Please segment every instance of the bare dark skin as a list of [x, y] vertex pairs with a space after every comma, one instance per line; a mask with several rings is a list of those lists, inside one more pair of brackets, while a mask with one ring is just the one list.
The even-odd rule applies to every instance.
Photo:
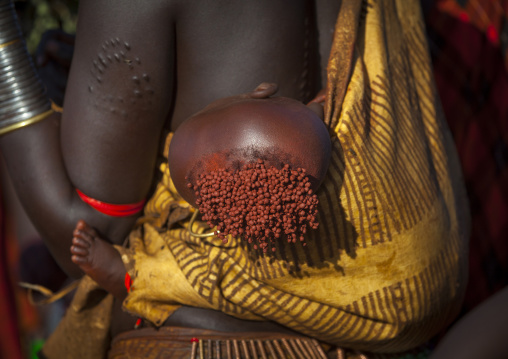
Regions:
[[[273, 82], [279, 85], [278, 95], [306, 101], [313, 97], [324, 85], [324, 76], [334, 25], [341, 2], [329, 0], [303, 1], [265, 1], [253, 0], [221, 3], [206, 1], [92, 1], [81, 1], [75, 49], [62, 116], [56, 114], [44, 121], [0, 137], [0, 147], [19, 196], [28, 214], [60, 266], [72, 277], [79, 277], [86, 271], [81, 264], [73, 262], [68, 254], [77, 220], [84, 220], [102, 237], [116, 244], [123, 243], [137, 216], [117, 218], [101, 214], [82, 202], [75, 192], [75, 188], [94, 198], [111, 203], [135, 203], [148, 196], [155, 170], [156, 159], [164, 129], [175, 130], [182, 121], [214, 100], [250, 91], [261, 82]], [[210, 327], [220, 313], [194, 315], [196, 308], [182, 308], [172, 316], [175, 325]], [[221, 326], [224, 330], [237, 328], [238, 320], [224, 316]], [[127, 318], [127, 324], [116, 324], [115, 333], [131, 328], [135, 318]], [[268, 330], [284, 330], [273, 324]], [[249, 330], [250, 322], [245, 322], [245, 330]]]
[[[70, 249], [72, 256], [72, 261], [76, 264], [102, 287], [115, 296], [118, 302], [122, 302], [128, 294], [124, 284], [125, 268], [119, 253], [110, 243], [99, 236], [96, 231], [83, 221], [79, 221], [73, 233], [72, 244]], [[192, 327], [225, 331], [262, 331], [294, 333], [283, 327], [271, 322], [257, 322], [241, 320], [230, 317], [220, 312], [205, 309], [182, 307], [168, 319], [164, 325]], [[126, 327], [116, 325], [113, 329], [113, 335], [133, 325], [135, 319], [121, 314], [117, 310], [117, 320], [122, 320]]]
[[109, 242], [101, 238], [94, 229], [87, 225], [84, 221], [80, 220], [77, 224], [73, 233], [72, 244], [70, 248], [71, 255], [71, 260], [102, 287], [121, 301], [126, 298], [127, 292], [123, 280], [126, 271], [119, 253]]
[[[82, 271], [93, 279], [103, 288], [113, 295], [121, 303], [128, 294], [124, 285], [125, 268], [119, 252], [112, 246], [110, 242], [102, 238], [95, 229], [90, 226], [84, 221], [79, 220], [73, 232], [72, 244], [70, 248], [72, 262], [80, 267]], [[240, 119], [245, 116], [244, 107], [233, 106], [240, 100], [247, 99], [255, 99], [262, 105], [264, 100], [268, 109], [272, 109], [269, 98], [277, 92], [277, 86], [273, 84], [263, 83], [253, 91], [246, 94], [230, 97], [216, 101], [225, 108], [229, 107], [235, 112], [231, 115], [235, 119]], [[247, 323], [250, 330], [264, 330], [287, 331], [273, 323], [259, 323], [242, 321], [230, 318], [220, 313], [215, 312], [213, 316], [223, 318], [214, 327], [223, 330], [232, 330], [231, 325], [236, 322], [242, 322], [239, 326], [245, 330]], [[166, 324], [172, 325], [179, 324], [189, 325], [189, 320], [185, 314], [182, 318], [182, 313], [189, 309], [184, 308], [171, 317]], [[213, 107], [214, 103], [201, 112], [201, 116], [208, 116], [210, 121], [215, 122], [217, 116], [223, 116], [215, 113]], [[311, 103], [309, 114], [315, 113], [322, 118], [322, 105], [316, 106]], [[276, 123], [280, 115], [280, 111], [266, 116], [268, 122]], [[305, 109], [303, 104], [292, 103], [286, 105], [288, 113], [294, 114], [295, 106], [300, 106]], [[193, 322], [193, 326], [200, 326], [201, 321]], [[294, 134], [286, 134], [290, 138], [294, 138]], [[303, 131], [309, 136], [308, 128]], [[212, 313], [207, 310], [201, 310], [206, 313]], [[189, 318], [195, 318], [195, 315], [190, 315]], [[208, 325], [202, 328], [210, 329]], [[228, 323], [225, 327], [222, 323]], [[191, 312], [196, 311], [195, 307]], [[311, 151], [308, 147], [307, 152]]]
[[461, 358], [468, 359], [478, 359], [482, 358], [497, 359], [507, 358], [508, 354], [508, 342], [506, 339], [506, 334], [508, 330], [508, 287], [506, 287], [492, 296], [468, 313], [453, 326], [449, 330], [432, 354], [431, 359]]

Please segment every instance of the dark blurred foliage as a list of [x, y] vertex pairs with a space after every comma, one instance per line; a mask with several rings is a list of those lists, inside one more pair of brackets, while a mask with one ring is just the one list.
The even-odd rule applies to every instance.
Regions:
[[60, 30], [71, 35], [75, 33], [77, 17], [78, 0], [26, 0], [24, 1], [16, 1], [15, 5], [29, 52], [34, 54], [43, 35], [47, 30], [54, 29]]
[[74, 36], [76, 29], [78, 0], [28, 0], [14, 2], [28, 50], [33, 57], [38, 74], [45, 87], [49, 98], [57, 105], [62, 106], [74, 47]]

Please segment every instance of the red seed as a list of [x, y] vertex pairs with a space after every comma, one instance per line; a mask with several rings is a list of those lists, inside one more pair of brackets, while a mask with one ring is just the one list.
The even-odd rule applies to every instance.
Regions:
[[187, 183], [188, 187], [195, 189], [197, 199], [196, 203], [199, 207], [202, 217], [210, 226], [220, 228], [219, 238], [226, 242], [226, 235], [240, 236], [249, 242], [256, 242], [260, 245], [253, 246], [262, 249], [265, 253], [270, 247], [274, 252], [275, 248], [272, 244], [281, 237], [282, 232], [286, 233], [288, 242], [304, 241], [303, 234], [307, 232], [307, 228], [317, 228], [317, 196], [310, 191], [311, 186], [304, 169], [292, 170], [287, 164], [280, 170], [274, 167], [266, 168], [263, 161], [259, 159], [254, 163], [247, 164], [241, 170], [225, 169], [219, 169], [206, 174], [201, 174], [195, 184]]

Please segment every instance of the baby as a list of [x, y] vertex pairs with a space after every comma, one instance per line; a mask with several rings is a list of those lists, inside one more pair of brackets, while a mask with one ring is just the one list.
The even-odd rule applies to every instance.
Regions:
[[[203, 220], [216, 229], [214, 233], [226, 243], [228, 235], [241, 237], [263, 252], [275, 251], [275, 243], [281, 239], [290, 242], [303, 241], [308, 227], [316, 228], [318, 224], [316, 219], [318, 202], [315, 192], [326, 173], [330, 156], [330, 142], [327, 130], [321, 119], [323, 109], [315, 104], [306, 106], [297, 101], [280, 97], [271, 97], [278, 88], [272, 84], [261, 84], [257, 89], [250, 93], [216, 101], [185, 121], [174, 134], [170, 144], [168, 160], [173, 182], [180, 195], [201, 212]], [[71, 248], [72, 261], [105, 289], [120, 299], [125, 298], [124, 276], [126, 271], [119, 253], [92, 228], [83, 221], [79, 221], [76, 226]]]

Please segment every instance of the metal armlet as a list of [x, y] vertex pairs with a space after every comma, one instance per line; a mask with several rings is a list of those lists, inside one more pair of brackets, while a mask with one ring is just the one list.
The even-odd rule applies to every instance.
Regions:
[[34, 124], [50, 116], [54, 111], [46, 93], [45, 87], [40, 80], [26, 48], [12, 0], [0, 0], [0, 135]]
[[53, 109], [51, 109], [47, 111], [28, 119], [24, 120], [20, 122], [14, 123], [10, 125], [3, 128], [0, 128], [0, 136], [4, 135], [5, 134], [16, 130], [36, 123], [45, 119], [51, 115], [55, 112]]

